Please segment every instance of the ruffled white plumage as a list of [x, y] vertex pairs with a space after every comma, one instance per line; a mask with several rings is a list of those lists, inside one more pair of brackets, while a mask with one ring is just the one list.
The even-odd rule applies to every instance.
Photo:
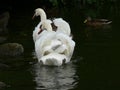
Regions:
[[56, 31], [59, 33], [59, 32], [61, 33], [68, 34], [66, 35], [70, 36], [71, 32], [70, 26], [69, 25], [66, 21], [61, 18], [57, 18], [53, 20], [53, 23], [58, 27]]
[[[63, 64], [64, 63], [68, 63], [70, 60], [73, 54], [74, 49], [75, 45], [75, 43], [70, 36], [71, 32], [69, 24], [62, 19], [61, 18], [55, 19], [54, 18], [53, 23], [57, 26], [57, 30], [55, 31], [52, 30], [52, 26], [51, 25], [52, 21], [48, 19], [45, 20], [45, 17], [44, 19], [42, 18], [41, 22], [36, 26], [34, 31], [33, 32], [33, 38], [35, 45], [35, 49], [36, 55], [37, 57], [39, 62], [42, 62], [42, 64], [47, 65], [52, 65], [59, 66]], [[39, 34], [38, 34], [40, 30], [40, 29], [44, 30]], [[41, 17], [44, 15], [43, 13]], [[38, 13], [40, 14], [42, 12]], [[41, 10], [37, 10], [39, 11]]]

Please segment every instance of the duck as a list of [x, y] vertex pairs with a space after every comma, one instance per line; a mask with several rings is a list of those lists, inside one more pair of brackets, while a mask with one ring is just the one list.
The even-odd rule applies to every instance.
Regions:
[[89, 17], [86, 18], [88, 19], [85, 19], [84, 23], [89, 26], [98, 27], [111, 24], [112, 22], [112, 21], [105, 19], [92, 19], [89, 15]]
[[[41, 36], [37, 41], [36, 39], [35, 46], [35, 52], [39, 63], [43, 65], [54, 66], [60, 66], [64, 64], [68, 64], [66, 63], [70, 62], [71, 58], [72, 57], [75, 45], [75, 42], [67, 35], [63, 33], [58, 33], [54, 31], [52, 31], [52, 29], [49, 31], [50, 28], [48, 28], [50, 24], [51, 25], [52, 24], [48, 23], [44, 22], [46, 23], [42, 23], [43, 26], [47, 26], [47, 27], [44, 27], [44, 29], [42, 33], [41, 32]], [[45, 24], [47, 25], [44, 25]]]
[[45, 22], [47, 20], [51, 23], [52, 29], [53, 30], [59, 33], [59, 32], [69, 35], [67, 36], [71, 36], [71, 31], [69, 23], [64, 20], [61, 18], [47, 19], [47, 16], [45, 12], [42, 8], [39, 8], [35, 9], [35, 12], [32, 18], [33, 20], [36, 16], [40, 16], [40, 21], [36, 27], [35, 28], [33, 32], [33, 39], [35, 43], [36, 39], [38, 39], [38, 38], [40, 34], [40, 32], [42, 32], [41, 26], [42, 22]]
[[[59, 27], [59, 24], [58, 26], [60, 29], [57, 31], [53, 29], [53, 21], [49, 19], [46, 18], [46, 14], [43, 11], [43, 9], [36, 9], [35, 11], [35, 15], [33, 15], [33, 17], [36, 16], [40, 16], [41, 18], [41, 20], [37, 26], [36, 26], [34, 31], [33, 32], [33, 38], [35, 45], [35, 50], [36, 56], [38, 60], [39, 63], [43, 65], [54, 66], [60, 66], [64, 64], [68, 64], [66, 63], [70, 62], [72, 56], [74, 51], [75, 43], [69, 35], [63, 32], [65, 28], [61, 26]], [[55, 20], [59, 19], [59, 21], [63, 19], [59, 18], [56, 18], [58, 19], [53, 19]], [[60, 30], [61, 29], [61, 32]]]

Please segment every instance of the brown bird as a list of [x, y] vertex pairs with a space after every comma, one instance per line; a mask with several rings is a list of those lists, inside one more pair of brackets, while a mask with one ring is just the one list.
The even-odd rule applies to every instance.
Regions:
[[87, 17], [87, 19], [85, 19], [84, 23], [89, 26], [97, 27], [110, 24], [111, 23], [113, 22], [106, 19], [92, 19], [91, 17]]

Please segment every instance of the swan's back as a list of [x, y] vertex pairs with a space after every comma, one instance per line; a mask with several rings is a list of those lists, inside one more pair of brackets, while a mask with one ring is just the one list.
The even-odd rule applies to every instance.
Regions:
[[66, 34], [70, 36], [71, 32], [71, 30], [69, 24], [61, 18], [57, 18], [53, 20], [53, 22], [57, 27], [57, 32], [61, 32]]
[[[61, 59], [59, 57], [59, 59], [56, 57], [60, 56], [61, 56], [62, 59], [66, 58], [64, 59], [66, 59], [66, 63], [68, 63], [70, 60], [72, 56], [74, 49], [75, 43], [68, 35], [61, 33], [57, 33], [53, 31], [54, 32], [46, 32], [45, 35], [44, 35], [36, 41], [35, 46], [35, 50], [37, 53], [37, 58], [38, 58], [40, 59], [39, 61], [42, 59], [40, 58], [47, 60], [45, 58], [47, 58], [49, 58], [47, 57], [52, 58], [48, 56], [52, 55], [52, 53], [54, 54], [52, 57], [55, 57], [59, 60]], [[53, 56], [55, 55], [59, 55], [57, 56]], [[46, 62], [44, 60], [42, 61]], [[41, 57], [46, 57], [44, 58]], [[64, 58], [63, 57], [64, 55]]]

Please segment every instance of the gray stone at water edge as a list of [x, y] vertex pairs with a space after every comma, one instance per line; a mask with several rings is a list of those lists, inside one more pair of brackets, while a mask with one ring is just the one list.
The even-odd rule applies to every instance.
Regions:
[[18, 43], [8, 43], [0, 45], [0, 56], [17, 56], [21, 55], [24, 51], [24, 49], [22, 45]]

